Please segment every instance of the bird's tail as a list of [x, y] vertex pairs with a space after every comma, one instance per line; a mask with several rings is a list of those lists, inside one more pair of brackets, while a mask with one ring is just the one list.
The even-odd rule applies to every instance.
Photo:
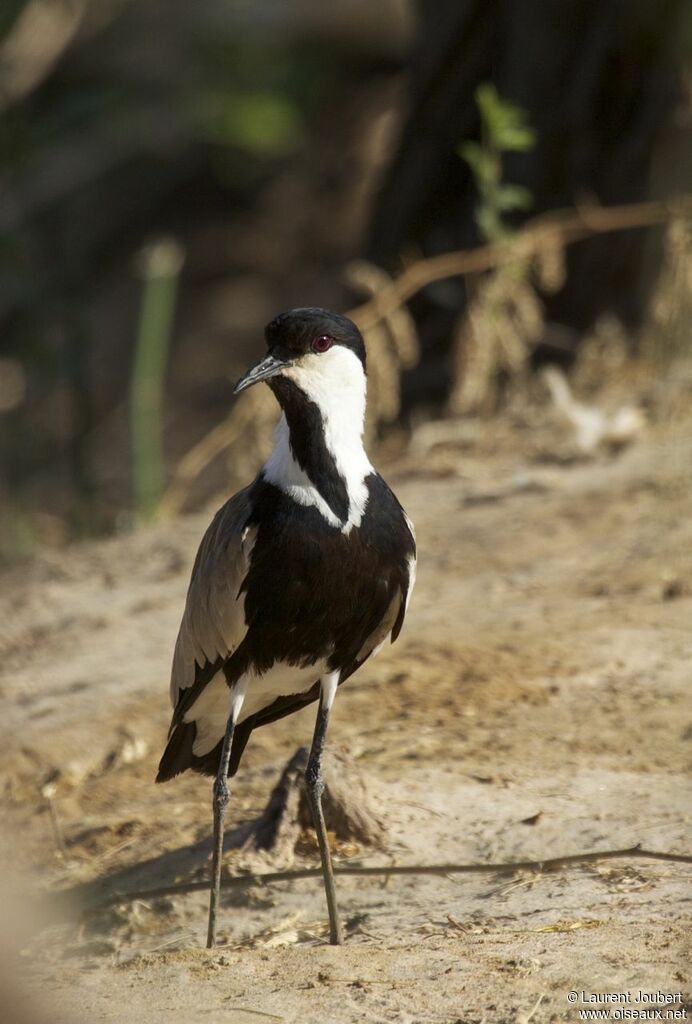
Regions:
[[[193, 753], [193, 746], [196, 735], [196, 725], [194, 721], [189, 723], [181, 722], [173, 728], [158, 768], [156, 783], [163, 783], [189, 769], [203, 775], [214, 776], [218, 773], [223, 740], [221, 739], [213, 749], [201, 756]], [[238, 724], [235, 728], [228, 775], [232, 777], [236, 774], [242, 755], [253, 727], [253, 719]]]

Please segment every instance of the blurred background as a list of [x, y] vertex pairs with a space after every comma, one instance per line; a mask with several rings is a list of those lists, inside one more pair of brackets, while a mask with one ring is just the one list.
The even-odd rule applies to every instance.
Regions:
[[[585, 342], [616, 346], [615, 374], [626, 359], [648, 360], [654, 375], [690, 341], [690, 208], [680, 201], [692, 179], [692, 11], [686, 0], [538, 0], [523, 6], [503, 0], [339, 0], [335, 3], [151, 0], [5, 0], [0, 18], [0, 559], [11, 563], [46, 545], [128, 529], [135, 521], [195, 508], [245, 479], [255, 469], [275, 415], [269, 395], [252, 393], [231, 413], [231, 382], [261, 352], [263, 325], [283, 308], [310, 304], [352, 310], [367, 336], [371, 359], [370, 443], [386, 458], [402, 453], [421, 424], [440, 421], [453, 431], [463, 422], [486, 422], [529, 393], [538, 368], [549, 363], [570, 373]], [[420, 261], [479, 247], [480, 259], [435, 268]], [[559, 370], [548, 382], [554, 401], [571, 401]], [[405, 274], [406, 290], [397, 296], [389, 282]], [[599, 207], [618, 207], [609, 219]]]
[[[0, 892], [3, 1020], [25, 1020], [9, 1005], [19, 977], [47, 1003], [46, 1020], [226, 1021], [252, 999], [248, 1019], [353, 1021], [370, 1001], [374, 1020], [409, 1021], [411, 1006], [438, 1007], [426, 1020], [530, 1020], [564, 1020], [567, 989], [677, 991], [688, 976], [689, 807], [692, 560], [692, 4], [687, 0], [64, 0], [4, 0], [0, 5], [0, 699], [0, 859], [12, 867]], [[330, 988], [321, 890], [309, 880], [230, 896], [224, 909], [225, 956], [216, 964], [202, 959], [205, 893], [138, 900], [154, 886], [206, 878], [209, 843], [208, 785], [190, 772], [165, 789], [152, 785], [168, 722], [167, 676], [190, 568], [211, 507], [253, 478], [279, 412], [267, 387], [232, 398], [232, 383], [263, 353], [263, 326], [280, 311], [305, 304], [350, 312], [368, 345], [367, 448], [417, 525], [421, 570], [403, 637], [343, 688], [329, 741], [362, 771], [389, 833], [383, 847], [340, 837], [334, 856], [414, 863], [510, 861], [636, 845], [681, 856], [681, 863], [624, 863], [514, 878], [489, 891], [487, 878], [339, 882], [352, 933]], [[246, 840], [286, 759], [313, 729], [311, 708], [254, 735], [234, 788], [227, 857], [230, 873], [284, 865], [283, 853], [248, 852]], [[285, 855], [302, 866], [316, 863], [308, 829]]]

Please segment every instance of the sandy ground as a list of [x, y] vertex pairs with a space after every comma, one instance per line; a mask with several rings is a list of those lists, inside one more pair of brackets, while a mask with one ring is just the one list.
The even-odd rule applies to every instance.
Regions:
[[[605, 860], [551, 871], [338, 879], [349, 940], [340, 950], [325, 945], [325, 909], [319, 880], [289, 881], [228, 893], [222, 910], [220, 950], [204, 951], [206, 897], [202, 893], [128, 902], [82, 917], [36, 894], [68, 889], [73, 907], [112, 893], [204, 877], [209, 853], [209, 783], [190, 775], [162, 788], [151, 783], [168, 722], [167, 673], [190, 566], [207, 515], [40, 558], [3, 576], [0, 612], [0, 684], [3, 701], [1, 773], [5, 875], [6, 984], [27, 992], [53, 1024], [87, 1021], [192, 1022], [441, 1022], [577, 1021], [582, 1003], [570, 1004], [567, 992], [622, 993], [654, 992], [675, 995], [673, 1009], [690, 1008], [690, 864], [642, 859]], [[561, 428], [550, 424], [539, 438], [510, 424], [479, 441], [460, 440], [399, 464], [389, 475], [418, 528], [421, 569], [403, 636], [343, 687], [336, 706], [330, 742], [353, 755], [388, 833], [383, 849], [337, 843], [339, 864], [497, 863], [627, 847], [690, 854], [692, 527], [689, 478], [692, 465], [692, 422], [685, 416], [654, 425], [626, 451], [585, 461], [548, 457]], [[254, 734], [233, 791], [227, 857], [231, 874], [249, 866], [238, 846], [245, 823], [258, 816], [285, 760], [311, 735], [312, 710]], [[315, 864], [307, 836], [294, 864]], [[266, 857], [262, 870], [286, 867]], [[8, 1022], [22, 1019], [6, 1002]]]

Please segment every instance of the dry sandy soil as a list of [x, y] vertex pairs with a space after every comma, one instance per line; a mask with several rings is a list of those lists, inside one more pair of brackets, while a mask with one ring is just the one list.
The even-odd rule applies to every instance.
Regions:
[[[152, 783], [168, 720], [167, 672], [192, 557], [208, 516], [197, 515], [127, 537], [47, 555], [2, 577], [0, 628], [3, 741], [0, 755], [5, 871], [5, 984], [19, 1002], [29, 990], [37, 1005], [31, 1020], [149, 1022], [441, 1022], [577, 1021], [581, 1004], [570, 1005], [567, 993], [682, 993], [674, 1008], [689, 1007], [690, 863], [625, 857], [549, 869], [438, 876], [340, 877], [338, 885], [349, 938], [339, 950], [327, 946], [320, 879], [292, 880], [227, 892], [221, 920], [222, 949], [204, 951], [205, 893], [141, 899], [93, 909], [106, 896], [206, 877], [209, 849], [209, 782], [189, 775], [163, 788]], [[443, 443], [393, 466], [388, 474], [418, 527], [420, 579], [402, 637], [348, 683], [337, 700], [330, 743], [350, 751], [388, 832], [382, 848], [336, 842], [338, 864], [498, 863], [628, 847], [690, 854], [692, 538], [689, 482], [692, 446], [688, 383], [674, 415], [663, 416], [661, 395], [645, 434], [626, 450], [587, 461], [562, 458], [563, 429], [549, 421], [534, 429], [510, 422]], [[239, 847], [246, 823], [258, 816], [285, 760], [311, 735], [312, 710], [254, 734], [232, 794], [227, 860], [229, 874], [291, 866], [268, 855], [253, 861]], [[316, 864], [308, 833], [293, 858], [296, 867]], [[7, 1002], [3, 1021], [24, 1020]]]

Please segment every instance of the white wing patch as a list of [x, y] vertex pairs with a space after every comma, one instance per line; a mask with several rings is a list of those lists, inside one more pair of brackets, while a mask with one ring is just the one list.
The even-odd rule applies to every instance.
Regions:
[[[304, 693], [326, 672], [326, 661], [320, 661], [307, 667], [293, 666], [279, 662], [261, 676], [247, 675], [238, 682], [245, 688], [245, 697], [237, 719], [241, 723], [257, 712], [270, 706], [278, 697]], [[223, 671], [219, 671], [210, 681], [197, 699], [184, 715], [183, 722], [196, 722], [196, 732], [193, 748], [194, 756], [202, 756], [211, 751], [224, 736], [231, 706], [231, 693]]]
[[366, 639], [356, 657], [357, 662], [361, 662], [369, 656], [375, 656], [383, 646], [387, 637], [392, 631], [400, 611], [402, 598], [401, 591], [398, 587], [381, 622], [371, 635]]
[[405, 612], [407, 612], [414, 586], [416, 581], [417, 563], [415, 555], [410, 555], [408, 561], [408, 567], [409, 577], [408, 586], [406, 594], [405, 607]]
[[406, 595], [405, 612], [407, 612], [414, 586], [415, 586], [417, 569], [416, 540], [416, 536], [414, 524], [404, 510], [402, 509], [403, 516], [412, 538], [414, 546], [414, 553], [408, 557], [408, 566], [409, 578], [407, 591]]

